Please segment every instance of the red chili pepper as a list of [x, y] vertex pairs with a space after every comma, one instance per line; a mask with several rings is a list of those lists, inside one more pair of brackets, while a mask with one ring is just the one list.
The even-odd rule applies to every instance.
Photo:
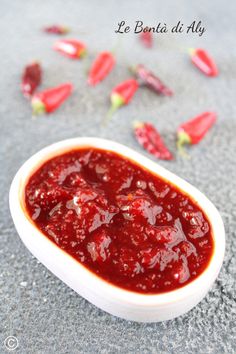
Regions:
[[212, 76], [213, 77], [218, 75], [218, 69], [214, 61], [205, 50], [201, 49], [191, 49], [189, 50], [190, 54], [192, 63], [201, 71], [206, 75], [208, 76]]
[[61, 35], [68, 33], [70, 31], [69, 28], [65, 27], [66, 26], [57, 25], [54, 25], [46, 27], [42, 30], [44, 30], [44, 32], [52, 34], [56, 34]]
[[86, 45], [81, 42], [77, 40], [73, 39], [63, 39], [59, 40], [55, 43], [53, 48], [57, 51], [70, 58], [74, 59], [78, 59], [83, 57], [86, 53]]
[[122, 106], [128, 104], [134, 95], [137, 90], [139, 86], [137, 81], [134, 79], [128, 79], [120, 84], [114, 88], [113, 89], [110, 97], [111, 101], [111, 107], [108, 113], [107, 118], [110, 118], [114, 112]]
[[113, 68], [115, 64], [115, 59], [111, 52], [103, 52], [98, 55], [98, 56], [93, 63], [89, 73], [88, 81], [89, 85], [95, 86], [98, 83], [105, 79], [106, 76], [110, 73]]
[[141, 32], [140, 35], [140, 39], [143, 44], [146, 48], [150, 48], [153, 47], [153, 37], [151, 32], [147, 31], [145, 32]]
[[37, 114], [50, 113], [57, 109], [67, 98], [71, 93], [73, 88], [72, 84], [68, 83], [66, 83], [56, 87], [45, 90], [35, 94], [32, 98], [32, 102], [31, 100], [33, 110], [33, 114]]
[[201, 114], [190, 120], [186, 122], [181, 125], [180, 126], [177, 131], [177, 145], [178, 149], [182, 154], [184, 153], [183, 146], [183, 145], [188, 144], [192, 145], [194, 144], [198, 144], [204, 137], [208, 131], [214, 124], [216, 121], [216, 113], [212, 112], [205, 112]]
[[136, 76], [136, 78], [140, 80], [140, 84], [145, 86], [149, 88], [153, 91], [158, 94], [161, 94], [165, 96], [169, 96], [173, 95], [173, 91], [166, 86], [156, 75], [147, 69], [146, 69], [144, 65], [140, 64], [130, 69]]
[[34, 92], [39, 85], [40, 85], [41, 81], [42, 72], [40, 64], [37, 62], [33, 62], [33, 63], [26, 66], [23, 73], [22, 78], [21, 85], [21, 89], [25, 97], [29, 98]]
[[162, 138], [156, 128], [150, 123], [145, 122], [147, 123], [136, 122], [134, 125], [134, 133], [136, 138], [140, 145], [150, 153], [156, 157], [156, 158], [166, 160], [172, 160], [173, 156], [166, 146]]

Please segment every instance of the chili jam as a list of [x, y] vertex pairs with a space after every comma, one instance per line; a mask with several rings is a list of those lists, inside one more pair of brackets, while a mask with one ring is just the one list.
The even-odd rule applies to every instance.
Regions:
[[117, 286], [136, 292], [154, 294], [161, 293], [177, 289], [189, 283], [205, 270], [210, 260], [214, 248], [211, 226], [204, 213], [190, 197], [173, 185], [135, 163], [113, 152], [92, 148], [77, 149], [51, 159], [42, 165], [30, 178], [25, 189], [25, 203], [28, 214], [39, 229], [52, 241], [82, 264], [100, 277]]

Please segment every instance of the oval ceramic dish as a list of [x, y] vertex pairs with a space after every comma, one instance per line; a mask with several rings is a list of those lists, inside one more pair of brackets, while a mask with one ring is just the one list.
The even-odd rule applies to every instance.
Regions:
[[[144, 156], [125, 146], [112, 141], [96, 138], [87, 138], [83, 137], [66, 140], [51, 145], [41, 150], [24, 163], [17, 173], [12, 183], [10, 191], [10, 209], [15, 226], [23, 242], [33, 255], [61, 280], [78, 293], [93, 304], [113, 315], [129, 320], [144, 322], [156, 322], [174, 318], [188, 311], [201, 301], [211, 287], [219, 272], [223, 261], [225, 246], [225, 235], [223, 223], [220, 214], [212, 203], [197, 189], [185, 181]], [[93, 273], [56, 245], [37, 228], [26, 212], [24, 202], [24, 190], [30, 176], [45, 162], [55, 156], [80, 147], [93, 147], [115, 152], [133, 161], [168, 181], [189, 195], [204, 211], [211, 223], [214, 241], [214, 248], [212, 257], [206, 269], [196, 279], [179, 289], [161, 294], [147, 295], [125, 290], [107, 282]]]

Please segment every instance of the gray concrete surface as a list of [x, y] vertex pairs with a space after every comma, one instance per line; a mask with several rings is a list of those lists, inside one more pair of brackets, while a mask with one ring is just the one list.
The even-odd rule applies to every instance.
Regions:
[[[219, 0], [211, 1], [199, 0], [193, 3], [187, 0], [173, 1], [115, 1], [57, 0], [45, 1], [33, 0], [17, 1], [0, 0], [1, 19], [0, 24], [0, 66], [1, 70], [0, 91], [1, 174], [0, 227], [0, 353], [8, 353], [3, 343], [6, 337], [13, 335], [18, 339], [19, 346], [14, 352], [26, 354], [81, 353], [235, 353], [235, 318], [236, 226], [236, 139], [235, 84], [236, 77], [235, 22], [236, 3], [232, 1], [224, 2]], [[205, 193], [219, 209], [225, 222], [227, 245], [224, 265], [219, 276], [212, 289], [203, 301], [189, 313], [172, 321], [154, 324], [138, 324], [116, 318], [96, 308], [75, 293], [54, 276], [30, 254], [19, 239], [10, 216], [8, 205], [8, 192], [11, 181], [18, 168], [28, 157], [43, 147], [61, 139], [78, 136], [98, 136], [113, 139], [142, 152], [132, 135], [131, 122], [135, 119], [152, 121], [158, 128], [173, 152], [175, 148], [175, 130], [180, 123], [200, 112], [209, 109], [218, 111], [218, 123], [200, 145], [191, 149], [191, 160], [182, 160], [178, 156], [174, 162], [159, 162], [164, 166], [186, 179]], [[94, 89], [88, 88], [85, 82], [85, 71], [91, 60], [98, 51], [114, 47], [117, 43], [117, 36], [114, 32], [117, 22], [123, 19], [132, 23], [139, 18], [151, 25], [161, 21], [173, 26], [179, 19], [185, 24], [201, 19], [208, 31], [201, 37], [194, 34], [156, 35], [154, 50], [144, 50], [132, 33], [122, 36], [116, 54], [118, 63], [115, 70], [104, 83]], [[41, 61], [44, 71], [42, 88], [53, 86], [69, 80], [76, 86], [72, 97], [53, 115], [32, 120], [30, 106], [19, 91], [20, 75], [25, 64], [35, 58]], [[102, 128], [100, 123], [107, 111], [109, 93], [113, 85], [129, 76], [127, 66], [138, 62], [145, 63], [159, 74], [175, 91], [173, 99], [160, 97], [140, 88], [131, 105], [118, 111], [108, 126]], [[55, 38], [41, 33], [40, 27], [56, 22], [70, 26], [73, 30], [71, 36], [80, 38], [87, 43], [90, 54], [88, 62], [70, 61], [51, 50]], [[192, 67], [186, 55], [180, 48], [200, 46], [207, 48], [217, 61], [220, 71], [219, 78], [208, 79]]]

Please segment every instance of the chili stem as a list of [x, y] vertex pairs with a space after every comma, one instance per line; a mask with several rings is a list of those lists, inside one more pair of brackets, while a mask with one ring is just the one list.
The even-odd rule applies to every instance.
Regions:
[[183, 145], [178, 141], [177, 144], [177, 148], [180, 156], [184, 158], [184, 159], [188, 159], [192, 158], [190, 156], [186, 151]]
[[179, 153], [183, 158], [190, 159], [190, 156], [186, 151], [184, 147], [185, 144], [191, 144], [191, 140], [187, 133], [183, 132], [185, 131], [181, 131], [179, 132], [178, 133], [177, 148]]

